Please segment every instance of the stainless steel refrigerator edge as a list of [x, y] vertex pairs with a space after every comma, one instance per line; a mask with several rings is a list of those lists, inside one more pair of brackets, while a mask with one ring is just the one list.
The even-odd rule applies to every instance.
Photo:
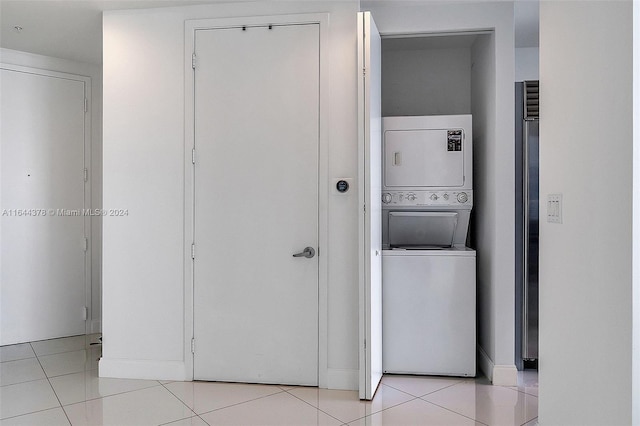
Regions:
[[515, 82], [516, 104], [516, 124], [515, 147], [516, 204], [515, 208], [516, 236], [515, 246], [516, 260], [515, 280], [516, 308], [516, 365], [519, 370], [527, 368], [537, 368], [538, 354], [538, 310], [539, 198], [539, 114], [538, 81]]

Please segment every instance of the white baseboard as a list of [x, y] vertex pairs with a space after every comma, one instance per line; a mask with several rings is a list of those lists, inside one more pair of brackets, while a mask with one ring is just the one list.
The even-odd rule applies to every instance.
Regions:
[[[185, 367], [185, 363], [180, 361], [160, 361], [116, 359], [101, 358], [99, 362], [99, 377], [156, 380], [171, 380], [182, 381], [189, 380], [186, 375]], [[328, 369], [327, 374], [327, 389], [352, 390], [358, 390], [358, 370], [348, 369]]]
[[517, 369], [515, 364], [509, 365], [495, 365], [494, 363], [482, 348], [478, 344], [478, 361], [480, 369], [486, 376], [490, 380], [493, 385], [500, 386], [517, 386]]
[[327, 371], [327, 389], [348, 390], [358, 390], [359, 386], [359, 370], [355, 369], [335, 369], [329, 368]]
[[182, 381], [186, 380], [185, 363], [181, 361], [160, 361], [140, 360], [118, 359], [111, 359], [101, 358], [99, 362], [99, 377], [156, 380], [171, 380]]
[[515, 365], [494, 365], [493, 371], [492, 384], [498, 386], [517, 386], [517, 369]]

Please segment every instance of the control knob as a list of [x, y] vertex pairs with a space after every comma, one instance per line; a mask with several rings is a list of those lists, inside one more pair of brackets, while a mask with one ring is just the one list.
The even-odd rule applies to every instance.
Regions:
[[391, 194], [387, 193], [384, 193], [382, 196], [382, 202], [386, 204], [390, 203], [392, 201], [392, 197]]
[[438, 200], [438, 196], [436, 194], [432, 194], [430, 197], [430, 199], [434, 201]]
[[415, 201], [416, 199], [416, 195], [412, 193], [411, 193], [407, 195], [407, 199], [410, 201]]
[[468, 196], [466, 192], [462, 192], [457, 195], [457, 199], [459, 203], [464, 203], [468, 201]]

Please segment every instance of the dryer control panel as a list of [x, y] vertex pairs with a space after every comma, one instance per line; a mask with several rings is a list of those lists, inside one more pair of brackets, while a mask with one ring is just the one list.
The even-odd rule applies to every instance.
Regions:
[[382, 199], [383, 207], [389, 206], [395, 207], [404, 206], [408, 207], [413, 206], [428, 206], [433, 207], [437, 206], [448, 207], [462, 207], [471, 208], [473, 204], [473, 191], [387, 191], [382, 193]]

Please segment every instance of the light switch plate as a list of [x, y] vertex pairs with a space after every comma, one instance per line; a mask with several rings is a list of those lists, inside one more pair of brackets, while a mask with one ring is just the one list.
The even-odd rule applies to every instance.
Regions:
[[552, 223], [562, 223], [562, 194], [549, 194], [547, 201], [547, 222]]

